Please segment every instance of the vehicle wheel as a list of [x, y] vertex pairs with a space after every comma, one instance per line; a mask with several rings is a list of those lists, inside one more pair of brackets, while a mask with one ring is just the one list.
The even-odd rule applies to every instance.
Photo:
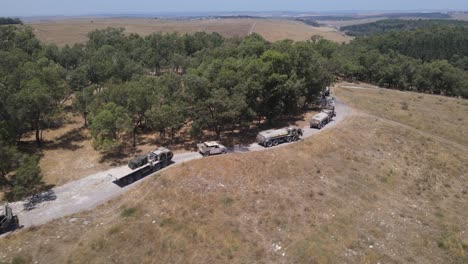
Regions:
[[288, 142], [286, 143], [291, 143], [289, 142], [293, 141], [293, 138], [291, 137], [287, 137], [286, 141]]
[[274, 146], [277, 146], [279, 144], [278, 140], [274, 140], [273, 143]]
[[300, 138], [296, 135], [295, 137], [294, 135], [294, 141], [300, 140], [298, 139]]
[[210, 156], [210, 154], [208, 150], [207, 152], [203, 153], [203, 156], [206, 157]]
[[272, 147], [272, 145], [273, 145], [271, 141], [269, 141], [265, 143], [265, 146], [268, 147]]
[[321, 123], [316, 127], [320, 130], [322, 127], [322, 123]]
[[227, 151], [225, 150], [223, 150], [221, 154], [227, 154]]

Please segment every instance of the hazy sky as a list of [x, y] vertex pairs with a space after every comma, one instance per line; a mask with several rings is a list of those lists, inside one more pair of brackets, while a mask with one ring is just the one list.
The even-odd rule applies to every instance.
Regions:
[[0, 0], [0, 16], [20, 16], [43, 15], [74, 15], [97, 14], [138, 13], [181, 12], [226, 11], [339, 11], [362, 10], [412, 10], [421, 9], [430, 10], [437, 9], [444, 10], [448, 9], [455, 10], [468, 10], [468, 0], [355, 0], [132, 0], [128, 1], [120, 0]]

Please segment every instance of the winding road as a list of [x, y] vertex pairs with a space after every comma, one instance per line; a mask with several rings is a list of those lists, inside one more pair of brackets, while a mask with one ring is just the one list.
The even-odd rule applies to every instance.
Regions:
[[[127, 174], [132, 171], [126, 166], [121, 166], [97, 173], [52, 189], [51, 191], [41, 194], [37, 201], [32, 204], [27, 201], [16, 202], [9, 205], [18, 216], [22, 226], [27, 227], [45, 224], [52, 220], [93, 208], [114, 198], [145, 182], [149, 177], [153, 176], [156, 172], [132, 184], [122, 188], [112, 182], [116, 178]], [[337, 99], [336, 104], [337, 117], [321, 130], [304, 127], [304, 139], [322, 131], [329, 129], [344, 120], [347, 116], [351, 114], [352, 109]], [[175, 154], [173, 160], [176, 163], [167, 168], [196, 159], [203, 158], [198, 152], [186, 152], [188, 153]], [[267, 149], [255, 143], [250, 145], [234, 147], [229, 150], [230, 153], [235, 153], [255, 151], [266, 151]], [[282, 144], [272, 148], [284, 147], [290, 144]]]

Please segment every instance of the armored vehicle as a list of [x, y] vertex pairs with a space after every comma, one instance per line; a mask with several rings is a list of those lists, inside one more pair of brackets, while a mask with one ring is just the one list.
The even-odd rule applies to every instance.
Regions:
[[325, 113], [329, 116], [329, 121], [327, 122], [330, 122], [333, 118], [334, 117], [336, 116], [336, 113], [334, 109], [333, 110], [329, 109], [324, 109], [320, 112]]
[[133, 159], [128, 163], [128, 167], [133, 170], [131, 172], [116, 179], [115, 182], [121, 185], [127, 185], [132, 183], [142, 178], [152, 172], [157, 171], [169, 165], [174, 155], [173, 152], [168, 149], [163, 147], [160, 147], [155, 150], [148, 153], [144, 156], [138, 156]]
[[16, 229], [19, 225], [19, 221], [17, 216], [13, 214], [12, 209], [7, 205], [5, 205], [4, 211], [2, 215], [0, 215], [0, 234], [2, 234], [5, 232]]
[[303, 134], [303, 129], [296, 127], [287, 127], [287, 128], [267, 130], [267, 131], [260, 132], [257, 136], [256, 140], [259, 145], [266, 147], [270, 147], [278, 145], [279, 143], [297, 141]]
[[210, 142], [205, 142], [197, 145], [199, 153], [203, 155], [203, 156], [207, 156], [219, 154], [223, 154], [227, 153], [227, 148], [218, 142], [214, 141], [208, 141]]
[[330, 120], [330, 118], [328, 114], [323, 112], [320, 113], [315, 115], [311, 118], [310, 123], [310, 127], [312, 128], [316, 128], [320, 129], [327, 124]]

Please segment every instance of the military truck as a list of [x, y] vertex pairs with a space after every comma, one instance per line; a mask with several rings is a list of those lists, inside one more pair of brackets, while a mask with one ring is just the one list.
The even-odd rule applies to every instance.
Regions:
[[303, 133], [303, 129], [296, 127], [287, 127], [287, 128], [267, 130], [259, 133], [256, 139], [257, 143], [265, 147], [272, 147], [284, 142], [291, 142], [299, 140]]
[[320, 112], [325, 113], [329, 116], [329, 121], [327, 122], [330, 122], [333, 118], [334, 117], [336, 116], [336, 113], [334, 109], [332, 110], [328, 109], [324, 109]]
[[329, 114], [322, 112], [320, 113], [315, 115], [311, 118], [310, 123], [310, 127], [312, 128], [316, 128], [320, 129], [328, 123], [329, 123], [331, 119], [330, 120]]
[[227, 152], [227, 148], [218, 142], [214, 141], [210, 141], [198, 144], [197, 145], [199, 153], [206, 157], [207, 156], [219, 154], [226, 154]]
[[133, 170], [131, 172], [121, 177], [115, 179], [114, 183], [115, 182], [120, 185], [126, 186], [142, 178], [152, 172], [157, 171], [169, 165], [174, 155], [173, 152], [168, 149], [163, 147], [160, 147], [155, 150], [150, 152], [145, 155], [137, 156], [128, 163], [128, 167]]
[[8, 231], [16, 229], [19, 225], [19, 221], [17, 216], [12, 214], [14, 213], [13, 212], [11, 208], [7, 205], [5, 205], [4, 211], [2, 215], [0, 215], [0, 234], [2, 234]]

